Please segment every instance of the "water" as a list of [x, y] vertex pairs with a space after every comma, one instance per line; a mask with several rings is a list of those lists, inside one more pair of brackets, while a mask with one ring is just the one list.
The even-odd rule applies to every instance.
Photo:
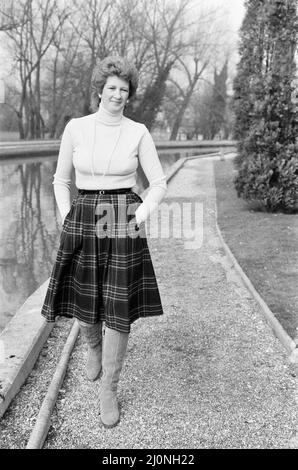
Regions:
[[[56, 167], [56, 157], [30, 158], [4, 160], [0, 161], [0, 216], [1, 220], [0, 237], [0, 332], [23, 303], [50, 275], [56, 257], [61, 229], [60, 215], [55, 201], [52, 182]], [[176, 153], [163, 153], [160, 158], [164, 171], [168, 173], [170, 166], [181, 156]], [[142, 192], [147, 184], [143, 174], [139, 171], [138, 178], [138, 192]], [[76, 194], [76, 189], [73, 183], [72, 194]]]

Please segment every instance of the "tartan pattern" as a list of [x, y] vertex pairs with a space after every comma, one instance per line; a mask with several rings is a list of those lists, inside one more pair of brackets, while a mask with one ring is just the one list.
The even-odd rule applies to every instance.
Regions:
[[[141, 223], [138, 231], [136, 227], [134, 213], [142, 199], [132, 191], [125, 194], [78, 194], [73, 200], [71, 208], [64, 221], [56, 261], [53, 268], [41, 313], [48, 321], [55, 321], [56, 316], [74, 317], [81, 321], [93, 324], [104, 320], [107, 327], [122, 332], [129, 332], [131, 323], [141, 317], [152, 316], [163, 314], [160, 296], [145, 233], [145, 223]], [[109, 211], [111, 215], [108, 221], [106, 215]]]

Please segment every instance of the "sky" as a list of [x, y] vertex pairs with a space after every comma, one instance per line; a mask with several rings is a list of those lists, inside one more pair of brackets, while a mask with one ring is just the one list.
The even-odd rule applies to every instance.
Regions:
[[[241, 26], [245, 13], [244, 0], [208, 0], [208, 4], [213, 4], [218, 7], [219, 11], [222, 11], [227, 23], [227, 29], [231, 32], [231, 37], [235, 40], [235, 44], [237, 45], [239, 36], [238, 33], [239, 29]], [[234, 65], [238, 62], [238, 56], [237, 52], [236, 52], [231, 59]], [[236, 51], [237, 51], [237, 47], [235, 47]]]
[[192, 4], [194, 8], [198, 7], [199, 8], [202, 6], [210, 8], [210, 7], [214, 7], [218, 9], [218, 13], [227, 17], [230, 26], [232, 30], [237, 31], [241, 24], [244, 16], [245, 11], [244, 4], [244, 0], [193, 0]]
[[244, 0], [209, 0], [210, 3], [214, 3], [218, 4], [226, 10], [230, 18], [230, 23], [233, 30], [237, 31], [241, 25], [244, 15], [245, 11], [244, 4]]
[[[241, 26], [242, 20], [244, 16], [245, 11], [244, 4], [244, 0], [207, 0], [207, 5], [213, 5], [218, 7], [219, 11], [223, 11], [227, 16], [229, 18], [229, 22], [232, 29], [236, 31]], [[196, 2], [201, 3], [202, 0], [195, 0]]]

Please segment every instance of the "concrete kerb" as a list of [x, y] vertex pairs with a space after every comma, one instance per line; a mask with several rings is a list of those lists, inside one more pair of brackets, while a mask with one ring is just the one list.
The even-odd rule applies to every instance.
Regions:
[[[169, 182], [178, 171], [184, 164], [188, 159], [187, 157], [183, 157], [183, 158], [178, 159], [172, 166], [169, 173], [167, 175], [167, 183]], [[145, 193], [144, 191], [143, 195]]]
[[[284, 329], [259, 293], [257, 291], [250, 280], [246, 275], [242, 269], [234, 255], [226, 243], [224, 239], [218, 224], [217, 205], [216, 198], [215, 201], [215, 221], [216, 229], [224, 250], [230, 262], [243, 284], [251, 294], [259, 306], [267, 321], [271, 328], [286, 350], [289, 355], [288, 359], [291, 363], [298, 364], [298, 346]], [[216, 186], [215, 188], [215, 195], [216, 193]]]
[[74, 321], [72, 327], [65, 344], [58, 364], [51, 382], [37, 417], [34, 427], [27, 444], [26, 449], [41, 449], [45, 441], [51, 422], [51, 414], [55, 405], [59, 391], [63, 381], [67, 368], [68, 362], [78, 336], [79, 330], [79, 325], [77, 321]]
[[48, 279], [29, 297], [8, 324], [2, 332], [0, 336], [0, 346], [1, 350], [0, 363], [0, 417], [2, 416], [17, 393], [27, 378], [33, 367], [43, 346], [49, 335], [55, 323], [47, 323], [40, 314], [42, 304], [48, 284]]
[[[28, 298], [14, 316], [0, 335], [0, 418], [4, 414], [9, 405], [20, 389], [29, 375], [55, 323], [48, 323], [41, 317], [40, 313], [45, 296], [49, 281], [49, 278]], [[187, 159], [188, 158], [181, 158], [175, 162], [167, 176], [167, 183], [177, 173]], [[60, 373], [63, 377], [68, 363], [64, 363], [65, 368], [60, 368]], [[141, 194], [142, 198], [146, 195], [147, 189]]]

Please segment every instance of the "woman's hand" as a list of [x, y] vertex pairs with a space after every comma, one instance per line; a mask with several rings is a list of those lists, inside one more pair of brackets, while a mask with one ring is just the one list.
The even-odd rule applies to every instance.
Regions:
[[140, 224], [146, 220], [148, 215], [147, 213], [146, 206], [144, 206], [144, 203], [141, 203], [137, 209], [135, 213], [135, 216], [137, 224], [140, 228]]
[[62, 227], [64, 223], [67, 216], [70, 211], [70, 208], [66, 213], [62, 214], [61, 217]]

